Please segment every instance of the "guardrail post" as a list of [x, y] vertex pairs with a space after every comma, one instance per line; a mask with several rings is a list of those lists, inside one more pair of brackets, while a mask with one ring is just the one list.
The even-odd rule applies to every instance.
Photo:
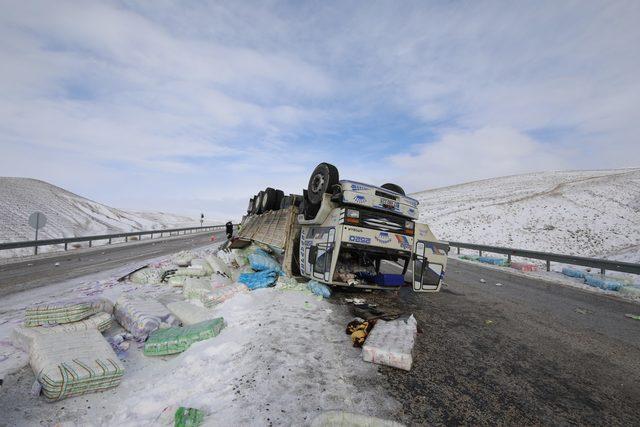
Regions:
[[142, 240], [142, 234], [139, 235], [139, 240]]
[[128, 236], [125, 236], [125, 242], [128, 242]]
[[482, 257], [482, 250], [479, 250], [479, 256]]
[[550, 269], [550, 262], [548, 259], [546, 262], [546, 271], [548, 271], [549, 273]]
[[600, 270], [602, 275], [605, 275], [605, 269], [604, 268], [600, 268], [602, 269]]
[[458, 245], [457, 250], [457, 254], [460, 255], [460, 248]]
[[89, 247], [92, 247], [92, 242], [93, 241], [89, 240]]
[[68, 243], [65, 242], [64, 245], [64, 250], [67, 251]]
[[508, 258], [507, 261], [510, 265], [511, 261], [511, 254], [508, 254]]
[[108, 243], [109, 245], [112, 244], [112, 240], [111, 236], [108, 240]]

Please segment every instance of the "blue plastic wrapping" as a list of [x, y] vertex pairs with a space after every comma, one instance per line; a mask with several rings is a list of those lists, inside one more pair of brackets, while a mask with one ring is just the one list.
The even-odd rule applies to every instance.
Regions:
[[599, 288], [605, 290], [618, 291], [622, 288], [622, 284], [616, 281], [603, 279], [596, 276], [589, 275], [585, 275], [585, 283], [591, 286]]
[[242, 283], [246, 285], [248, 289], [252, 290], [274, 286], [278, 276], [278, 272], [273, 270], [265, 270], [254, 273], [244, 273], [239, 275], [238, 282]]
[[479, 262], [491, 264], [501, 266], [506, 266], [507, 264], [507, 260], [502, 258], [488, 257], [478, 257], [477, 259]]
[[316, 281], [311, 281], [306, 284], [311, 292], [319, 296], [321, 296], [325, 298], [329, 298], [331, 296], [331, 292], [330, 288], [326, 285], [318, 282]]
[[257, 271], [272, 270], [278, 272], [278, 273], [282, 271], [280, 264], [262, 249], [256, 249], [254, 252], [248, 255], [248, 259], [250, 263], [252, 269]]
[[572, 268], [566, 267], [565, 266], [562, 270], [562, 274], [571, 277], [580, 278], [584, 279], [586, 274], [583, 271]]

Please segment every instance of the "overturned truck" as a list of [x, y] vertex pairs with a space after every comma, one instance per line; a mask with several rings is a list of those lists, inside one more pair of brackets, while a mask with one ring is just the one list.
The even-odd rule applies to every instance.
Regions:
[[410, 283], [416, 292], [439, 292], [445, 270], [449, 246], [435, 237], [427, 225], [418, 222], [418, 201], [407, 196], [400, 186], [386, 183], [380, 187], [347, 180], [340, 180], [337, 168], [329, 163], [321, 163], [314, 170], [302, 195], [285, 195], [284, 191], [268, 188], [251, 198], [239, 232], [240, 241], [254, 241], [270, 247], [279, 257], [286, 273], [293, 276], [301, 276], [333, 286], [346, 286], [375, 289], [390, 289]]

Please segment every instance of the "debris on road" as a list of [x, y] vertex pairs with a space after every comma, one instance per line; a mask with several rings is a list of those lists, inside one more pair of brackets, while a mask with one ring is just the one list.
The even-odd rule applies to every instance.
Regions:
[[320, 296], [324, 298], [330, 298], [331, 294], [331, 292], [330, 288], [326, 285], [322, 283], [315, 281], [312, 280], [307, 283], [307, 285], [310, 291], [316, 295]]
[[203, 321], [212, 319], [216, 316], [209, 310], [186, 301], [176, 301], [167, 304], [167, 307], [175, 317], [179, 319], [183, 325], [192, 325]]
[[117, 321], [139, 341], [144, 341], [150, 333], [158, 329], [163, 325], [172, 326], [179, 324], [177, 320], [165, 306], [156, 300], [139, 296], [131, 296], [122, 294], [117, 300], [114, 309], [114, 315]]
[[485, 320], [485, 325], [493, 325], [491, 324], [496, 323], [492, 320], [488, 319], [489, 320]]
[[522, 262], [512, 262], [508, 265], [512, 268], [523, 272], [534, 272], [538, 270], [538, 267], [534, 264]]
[[577, 313], [585, 315], [589, 313], [588, 312], [586, 309], [580, 308], [576, 308], [575, 311]]
[[346, 331], [345, 331], [347, 335], [350, 335], [354, 347], [362, 347], [369, 333], [374, 326], [376, 321], [375, 320], [367, 321], [357, 318], [347, 324]]
[[278, 273], [273, 270], [264, 270], [256, 272], [240, 274], [238, 281], [246, 285], [249, 290], [253, 290], [258, 289], [274, 286], [277, 279]]
[[112, 313], [113, 307], [109, 301], [103, 298], [77, 298], [46, 303], [36, 304], [26, 309], [24, 325], [28, 327], [47, 325], [52, 326], [68, 323], [77, 322], [100, 312]]
[[486, 283], [486, 281], [487, 280], [483, 279], [478, 280], [481, 282], [479, 283]]
[[198, 409], [194, 408], [189, 408], [181, 407], [176, 410], [174, 418], [174, 427], [196, 427], [202, 424], [205, 416], [204, 412]]
[[417, 323], [412, 314], [409, 318], [390, 321], [379, 320], [368, 336], [363, 347], [362, 353], [364, 361], [387, 365], [409, 371], [412, 365], [412, 350], [414, 346], [417, 333]]
[[629, 314], [625, 314], [625, 317], [630, 318], [636, 320], [640, 320], [640, 315]]
[[503, 284], [501, 283], [496, 283], [495, 286], [503, 286]]

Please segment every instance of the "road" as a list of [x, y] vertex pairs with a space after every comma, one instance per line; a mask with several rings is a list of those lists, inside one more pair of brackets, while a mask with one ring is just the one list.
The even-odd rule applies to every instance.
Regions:
[[415, 314], [420, 330], [414, 352], [414, 364], [411, 373], [381, 366], [379, 370], [389, 391], [404, 407], [397, 417], [408, 425], [438, 424], [505, 425], [565, 424], [596, 425], [640, 425], [640, 322], [625, 317], [626, 312], [640, 314], [640, 305], [562, 285], [532, 279], [450, 259], [444, 288], [438, 294], [417, 294], [407, 287], [398, 294], [363, 294], [369, 302], [376, 302], [385, 310], [395, 310]]
[[134, 242], [102, 246], [74, 251], [61, 252], [60, 254], [47, 254], [13, 262], [0, 264], [0, 297], [21, 290], [30, 289], [49, 284], [71, 279], [116, 267], [128, 262], [148, 259], [188, 249], [204, 246], [211, 243], [211, 236], [215, 235], [218, 240], [224, 237], [224, 231], [190, 234], [160, 239], [151, 239]]

